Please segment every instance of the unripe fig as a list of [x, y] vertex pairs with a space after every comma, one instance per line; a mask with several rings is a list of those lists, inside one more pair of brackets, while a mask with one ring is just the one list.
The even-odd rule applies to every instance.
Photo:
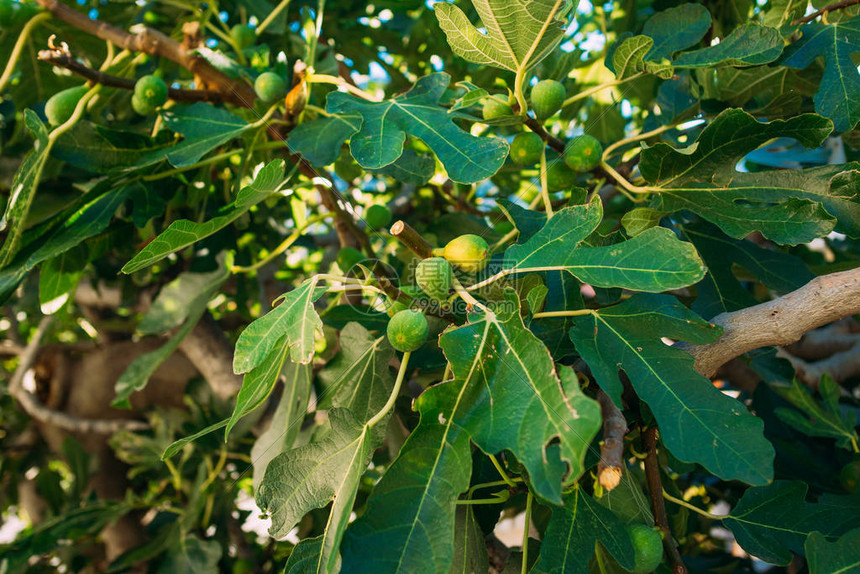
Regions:
[[540, 81], [531, 89], [531, 100], [532, 108], [537, 119], [542, 120], [550, 117], [560, 110], [566, 98], [566, 91], [562, 83], [549, 79]]
[[453, 276], [453, 272], [449, 263], [444, 257], [432, 257], [422, 260], [418, 265], [415, 272], [415, 280], [419, 287], [429, 296], [434, 299], [439, 300], [446, 298], [450, 290]]
[[162, 79], [152, 75], [146, 75], [137, 80], [134, 87], [134, 94], [140, 103], [154, 107], [158, 107], [166, 103], [168, 95], [168, 89], [166, 84]]
[[627, 528], [635, 551], [635, 568], [632, 570], [633, 574], [649, 574], [653, 572], [662, 561], [663, 553], [662, 538], [654, 529], [644, 524], [635, 524]]
[[582, 173], [593, 170], [601, 161], [603, 150], [601, 143], [594, 137], [586, 134], [577, 137], [569, 141], [565, 147], [563, 156], [565, 164], [575, 172]]
[[482, 270], [487, 264], [487, 256], [489, 251], [489, 247], [487, 243], [482, 237], [472, 234], [466, 234], [458, 237], [449, 242], [445, 247], [443, 251], [443, 257], [451, 264], [467, 272], [476, 272]]
[[387, 326], [387, 336], [391, 345], [398, 351], [407, 352], [415, 351], [422, 346], [427, 339], [429, 334], [429, 327], [426, 319], [422, 313], [409, 309], [398, 312], [392, 317]]
[[390, 223], [393, 215], [387, 206], [375, 204], [368, 207], [365, 213], [365, 220], [371, 229], [386, 229]]
[[551, 161], [549, 157], [547, 159], [547, 180], [548, 190], [551, 192], [566, 190], [570, 188], [574, 185], [576, 178], [576, 173], [566, 166], [556, 155]]
[[524, 132], [516, 135], [513, 139], [510, 146], [510, 156], [512, 161], [520, 165], [532, 165], [539, 161], [540, 157], [545, 145], [542, 139], [536, 134], [532, 132]]
[[489, 96], [485, 102], [482, 112], [483, 118], [486, 120], [491, 120], [511, 116], [513, 113], [512, 108], [508, 105], [497, 100]]
[[45, 114], [48, 120], [51, 125], [59, 125], [65, 123], [73, 114], [78, 102], [88, 91], [87, 86], [79, 86], [60, 91], [49, 98], [45, 106]]
[[256, 41], [256, 34], [253, 28], [247, 25], [237, 24], [232, 27], [230, 31], [230, 36], [238, 49], [243, 50], [253, 45]]
[[264, 103], [272, 103], [280, 98], [284, 97], [286, 89], [286, 81], [279, 74], [272, 72], [264, 72], [257, 77], [254, 84], [255, 93]]
[[343, 272], [348, 272], [356, 265], [362, 262], [365, 258], [362, 252], [355, 248], [351, 247], [344, 247], [339, 250], [337, 257], [337, 261], [338, 265]]
[[840, 472], [840, 483], [847, 492], [854, 493], [858, 488], [858, 484], [860, 484], [860, 460], [854, 460], [843, 467]]
[[137, 94], [133, 94], [131, 100], [132, 107], [134, 111], [138, 114], [142, 116], [146, 116], [151, 114], [156, 111], [156, 107], [150, 105], [140, 99]]

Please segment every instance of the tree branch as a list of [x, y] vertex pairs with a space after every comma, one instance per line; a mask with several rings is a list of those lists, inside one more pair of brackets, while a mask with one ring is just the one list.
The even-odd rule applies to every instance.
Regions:
[[[135, 80], [112, 75], [89, 67], [74, 58], [70, 54], [60, 50], [43, 50], [38, 53], [38, 59], [52, 65], [67, 69], [93, 83], [126, 90], [133, 90], [136, 82]], [[224, 96], [219, 91], [176, 88], [168, 87], [168, 97], [174, 101], [193, 102], [203, 101], [214, 102], [220, 102], [224, 100]]]
[[795, 356], [808, 360], [818, 360], [828, 357], [834, 353], [846, 350], [860, 343], [860, 333], [852, 333], [850, 330], [854, 321], [849, 319], [837, 322], [823, 328], [806, 333], [798, 342], [786, 347], [786, 351]]
[[540, 123], [536, 119], [526, 116], [523, 121], [528, 128], [538, 135], [552, 148], [560, 153], [564, 153], [565, 144], [563, 141], [548, 133]]
[[814, 362], [809, 362], [797, 357], [783, 349], [779, 350], [777, 355], [790, 361], [796, 372], [796, 377], [802, 382], [814, 390], [818, 390], [822, 376], [828, 374], [836, 383], [840, 383], [860, 373], [860, 343], [851, 348], [834, 354], [828, 358]]
[[810, 22], [819, 16], [828, 12], [837, 10], [852, 6], [853, 5], [860, 4], [860, 0], [841, 0], [841, 1], [830, 4], [810, 14], [792, 21], [792, 25], [803, 24]]
[[644, 462], [646, 477], [651, 503], [656, 525], [663, 531], [663, 546], [673, 574], [688, 574], [688, 571], [674, 542], [671, 530], [669, 526], [663, 496], [663, 489], [656, 449], [657, 443], [657, 427], [650, 427], [642, 431], [642, 444], [647, 454]]
[[690, 352], [696, 359], [696, 369], [706, 377], [711, 378], [720, 366], [732, 359], [752, 350], [767, 346], [784, 346], [797, 341], [807, 332], [842, 318], [860, 313], [860, 268], [817, 277], [799, 289], [771, 301], [741, 310], [718, 315], [711, 321], [724, 329], [722, 337], [714, 343], [703, 345], [678, 345]]
[[232, 362], [233, 358], [233, 347], [210, 313], [206, 311], [201, 319], [188, 335], [181, 341], [179, 348], [210, 385], [217, 396], [223, 399], [231, 399], [242, 386], [243, 376], [233, 374]]
[[185, 68], [204, 83], [206, 88], [213, 89], [223, 95], [224, 100], [249, 108], [253, 107], [256, 96], [252, 87], [244, 82], [232, 79], [207, 62], [203, 57], [193, 51], [187, 50], [178, 42], [166, 35], [153, 29], [144, 27], [142, 31], [136, 34], [132, 34], [110, 24], [89, 17], [85, 14], [67, 6], [56, 0], [36, 0], [38, 4], [50, 12], [57, 18], [78, 29], [112, 43], [120, 48], [135, 52], [141, 52], [166, 58]]
[[601, 456], [597, 466], [597, 474], [600, 485], [607, 491], [613, 490], [620, 482], [624, 466], [623, 456], [624, 444], [624, 437], [627, 431], [627, 423], [623, 414], [603, 390], [599, 390], [596, 398], [600, 405], [603, 422], [603, 438], [601, 444]]
[[127, 419], [85, 419], [54, 410], [44, 405], [36, 395], [25, 389], [23, 382], [26, 375], [34, 365], [40, 347], [39, 343], [53, 320], [53, 316], [44, 316], [32, 338], [20, 356], [19, 364], [9, 383], [9, 393], [32, 418], [46, 424], [71, 432], [106, 434], [110, 435], [122, 430], [144, 430], [149, 428], [148, 424], [142, 421]]

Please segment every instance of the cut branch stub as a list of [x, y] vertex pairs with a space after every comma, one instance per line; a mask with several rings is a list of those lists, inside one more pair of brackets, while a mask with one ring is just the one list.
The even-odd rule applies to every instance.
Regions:
[[430, 258], [433, 254], [433, 248], [417, 231], [404, 221], [399, 220], [390, 227], [390, 233], [418, 256], [423, 259]]

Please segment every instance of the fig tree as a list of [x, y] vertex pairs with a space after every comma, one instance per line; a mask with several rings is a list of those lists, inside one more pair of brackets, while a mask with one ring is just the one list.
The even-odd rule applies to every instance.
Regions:
[[142, 116], [146, 116], [151, 114], [156, 111], [156, 107], [152, 106], [145, 102], [140, 99], [137, 94], [133, 94], [131, 100], [132, 107], [134, 111], [138, 114]]
[[576, 177], [576, 173], [571, 170], [565, 163], [556, 156], [551, 161], [548, 156], [547, 161], [547, 180], [548, 190], [552, 192], [565, 190], [570, 188], [574, 185]]
[[860, 484], [860, 460], [854, 460], [843, 467], [840, 472], [840, 483], [847, 492], [854, 493], [858, 488], [858, 484]]

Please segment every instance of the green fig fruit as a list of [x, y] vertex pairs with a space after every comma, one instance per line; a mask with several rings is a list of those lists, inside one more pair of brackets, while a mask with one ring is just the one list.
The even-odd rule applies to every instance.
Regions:
[[390, 343], [397, 351], [408, 352], [414, 351], [421, 347], [427, 339], [429, 334], [429, 327], [426, 319], [422, 313], [410, 309], [406, 309], [399, 312], [392, 317], [389, 322], [387, 328], [387, 336]]

